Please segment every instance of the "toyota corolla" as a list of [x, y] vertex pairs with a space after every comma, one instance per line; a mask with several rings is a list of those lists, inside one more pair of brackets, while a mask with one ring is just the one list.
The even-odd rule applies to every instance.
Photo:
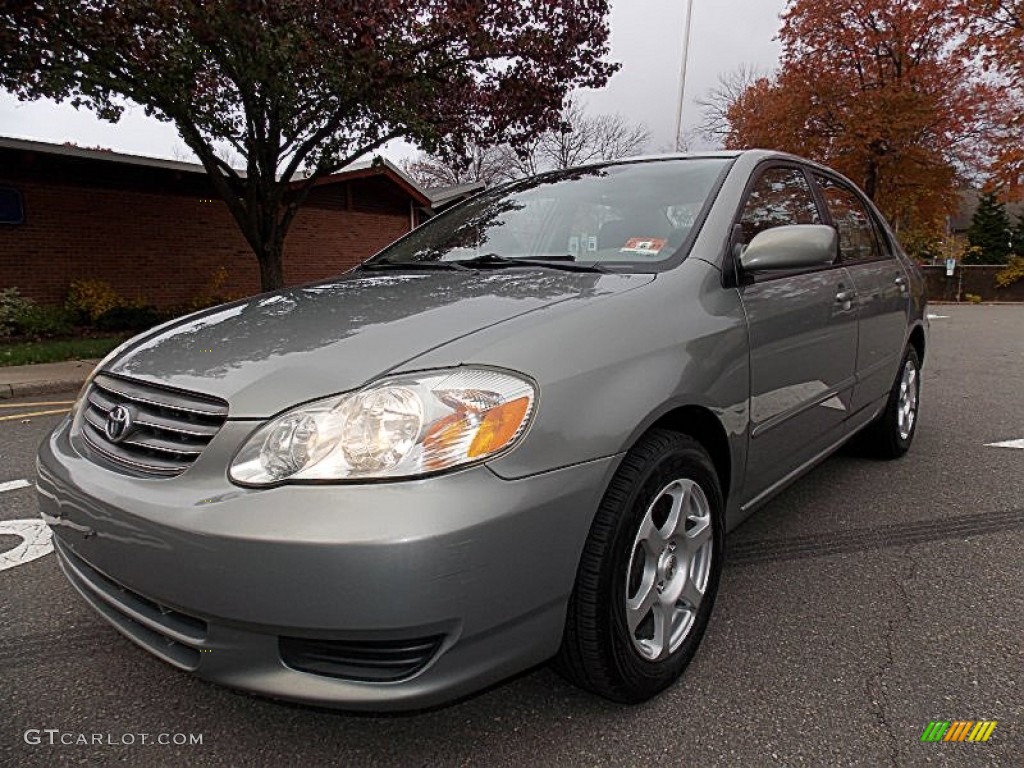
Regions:
[[709, 621], [723, 563], [724, 535], [764, 502], [853, 437], [878, 457], [898, 458], [915, 438], [926, 333], [924, 282], [875, 207], [851, 182], [825, 167], [782, 154], [754, 151], [609, 163], [545, 174], [483, 193], [413, 231], [358, 268], [333, 280], [253, 297], [173, 321], [129, 341], [96, 367], [72, 410], [40, 448], [38, 488], [42, 514], [52, 528], [60, 565], [79, 594], [120, 633], [171, 665], [222, 684], [295, 701], [359, 709], [417, 708], [451, 700], [550, 659], [573, 681], [616, 702], [640, 702], [673, 683], [693, 656]]

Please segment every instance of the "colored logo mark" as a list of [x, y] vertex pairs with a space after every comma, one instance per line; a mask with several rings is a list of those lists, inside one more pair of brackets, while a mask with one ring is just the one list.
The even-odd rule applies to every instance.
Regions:
[[930, 721], [919, 739], [923, 742], [937, 742], [941, 741], [950, 742], [983, 742], [988, 740], [997, 725], [997, 721], [982, 720], [984, 721]]

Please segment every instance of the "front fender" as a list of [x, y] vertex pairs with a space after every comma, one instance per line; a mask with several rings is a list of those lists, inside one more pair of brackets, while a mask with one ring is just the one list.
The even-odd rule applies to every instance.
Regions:
[[749, 382], [747, 329], [736, 290], [722, 288], [717, 269], [703, 261], [691, 259], [643, 286], [600, 301], [566, 304], [531, 314], [473, 336], [412, 361], [419, 368], [465, 363], [497, 365], [530, 374], [541, 384], [537, 412], [530, 431], [516, 449], [488, 464], [495, 473], [504, 478], [517, 478], [623, 453], [661, 416], [683, 405], [701, 405], [719, 416], [742, 464], [748, 413]]

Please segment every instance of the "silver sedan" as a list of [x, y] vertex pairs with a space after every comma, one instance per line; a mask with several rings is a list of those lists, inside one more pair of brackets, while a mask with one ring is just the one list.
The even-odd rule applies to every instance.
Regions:
[[171, 665], [229, 686], [315, 704], [364, 709], [416, 708], [451, 700], [549, 659], [581, 686], [619, 702], [640, 702], [672, 684], [690, 661], [708, 624], [722, 569], [724, 535], [775, 493], [853, 438], [879, 457], [900, 457], [915, 438], [926, 337], [924, 282], [877, 210], [847, 179], [819, 165], [777, 153], [749, 152], [646, 159], [548, 173], [483, 193], [420, 227], [355, 270], [330, 281], [265, 294], [177, 320], [132, 339], [97, 367], [73, 409], [39, 450], [39, 500], [69, 582], [117, 631]]

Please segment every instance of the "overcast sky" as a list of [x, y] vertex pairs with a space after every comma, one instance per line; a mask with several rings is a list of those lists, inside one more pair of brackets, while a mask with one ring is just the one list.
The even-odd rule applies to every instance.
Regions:
[[[619, 112], [650, 127], [653, 137], [649, 151], [663, 151], [671, 146], [677, 99], [686, 1], [682, 0], [613, 0], [611, 20], [612, 59], [624, 65], [604, 89], [584, 95], [590, 112]], [[695, 100], [716, 85], [719, 76], [748, 64], [766, 71], [774, 70], [780, 50], [775, 38], [786, 0], [694, 0], [692, 27], [683, 121], [685, 129], [700, 121]], [[45, 101], [20, 103], [7, 93], [0, 93], [0, 135], [57, 142], [72, 141], [84, 146], [101, 146], [125, 152], [182, 159], [189, 154], [171, 126], [146, 117], [138, 107], [130, 111], [117, 125], [104, 122], [83, 111]], [[384, 152], [395, 161], [412, 153], [412, 149], [398, 142]]]

